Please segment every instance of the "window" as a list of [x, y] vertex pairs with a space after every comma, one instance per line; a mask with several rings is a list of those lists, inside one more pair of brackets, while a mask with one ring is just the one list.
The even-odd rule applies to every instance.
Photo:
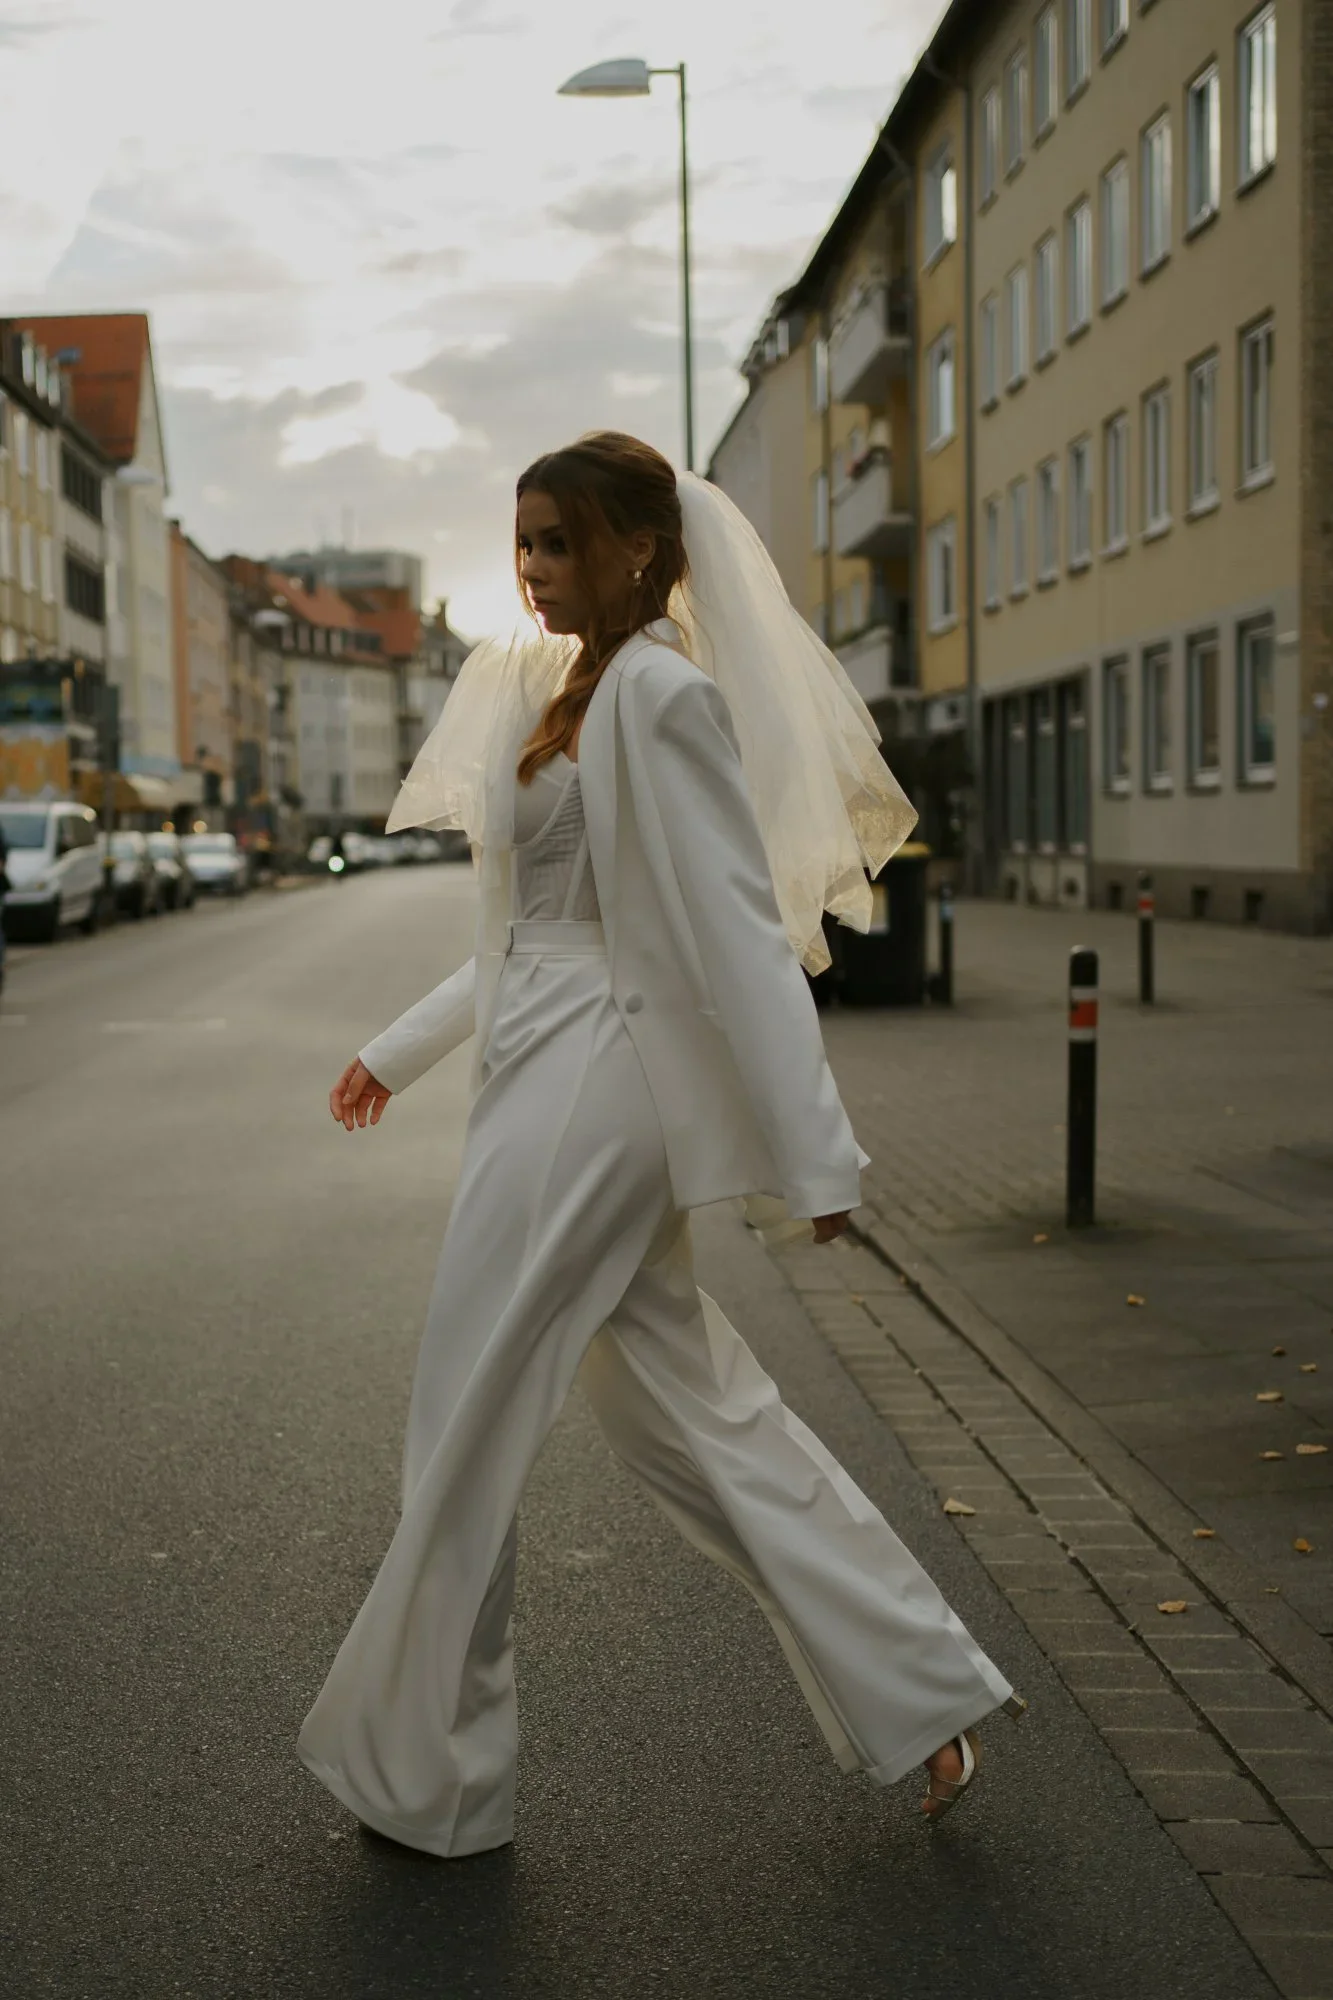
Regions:
[[1055, 353], [1058, 337], [1056, 293], [1058, 282], [1056, 237], [1052, 232], [1037, 245], [1035, 255], [1035, 324], [1036, 358], [1039, 362], [1050, 358]]
[[820, 337], [811, 344], [811, 404], [815, 412], [822, 412], [829, 407], [829, 353], [827, 341]]
[[1170, 246], [1171, 166], [1171, 141], [1169, 117], [1163, 113], [1141, 136], [1141, 267], [1145, 274], [1157, 267], [1168, 255]]
[[1122, 549], [1128, 541], [1129, 446], [1129, 421], [1126, 413], [1122, 412], [1109, 419], [1104, 428], [1103, 439], [1105, 547], [1108, 552]]
[[1169, 406], [1169, 391], [1164, 385], [1146, 394], [1143, 403], [1143, 524], [1145, 533], [1151, 534], [1162, 531], [1170, 523]]
[[1218, 357], [1215, 352], [1194, 363], [1188, 371], [1188, 453], [1189, 507], [1191, 512], [1205, 510], [1216, 503], [1218, 496], [1216, 469], [1216, 401]]
[[1033, 114], [1034, 136], [1040, 137], [1051, 128], [1055, 121], [1057, 98], [1057, 18], [1056, 7], [1053, 0], [1039, 15], [1035, 23], [1033, 69]]
[[927, 165], [925, 192], [925, 246], [927, 263], [933, 262], [957, 237], [957, 179], [951, 149], [947, 146], [940, 149]]
[[980, 198], [983, 207], [996, 196], [1000, 177], [1001, 119], [999, 87], [993, 86], [984, 93], [981, 103], [980, 186]]
[[50, 439], [47, 432], [38, 428], [35, 439], [35, 460], [37, 485], [40, 492], [49, 490], [51, 483]]
[[61, 475], [63, 497], [93, 519], [100, 522], [103, 517], [103, 491], [101, 478], [66, 446], [61, 447]]
[[815, 553], [827, 552], [830, 538], [829, 501], [829, 481], [827, 472], [821, 468], [815, 475], [812, 484], [813, 535], [812, 540]]
[[1071, 444], [1068, 453], [1068, 559], [1071, 569], [1084, 567], [1090, 562], [1092, 550], [1092, 485], [1091, 438], [1085, 437]]
[[11, 517], [8, 508], [0, 506], [0, 581], [10, 580], [13, 575], [13, 549]]
[[1006, 65], [1004, 80], [1004, 141], [1006, 174], [1014, 173], [1022, 165], [1026, 136], [1027, 104], [1027, 72], [1025, 51], [1020, 48], [1014, 52]]
[[39, 567], [40, 595], [44, 603], [51, 604], [55, 602], [55, 586], [54, 551], [52, 537], [44, 534], [39, 539]]
[[1004, 746], [1004, 780], [1003, 787], [1005, 840], [1009, 848], [1021, 851], [1026, 848], [1028, 837], [1029, 795], [1026, 716], [1028, 706], [1022, 697], [1008, 697], [1001, 705]]
[[1130, 262], [1130, 190], [1128, 161], [1122, 157], [1104, 172], [1101, 182], [1101, 217], [1102, 239], [1101, 272], [1102, 306], [1106, 307], [1123, 297], [1128, 290]]
[[1239, 112], [1239, 162], [1241, 183], [1245, 185], [1271, 166], [1276, 156], [1277, 107], [1276, 94], [1276, 25], [1275, 6], [1270, 4], [1262, 8], [1240, 31], [1238, 72]]
[[1057, 709], [1060, 755], [1060, 819], [1057, 840], [1066, 851], [1085, 852], [1088, 833], [1087, 793], [1087, 718], [1084, 680], [1080, 677], [1060, 683], [1057, 688]]
[[1092, 293], [1092, 223], [1090, 202], [1083, 198], [1070, 210], [1066, 218], [1067, 330], [1071, 337], [1089, 324], [1091, 315]]
[[1073, 98], [1089, 80], [1091, 72], [1091, 0], [1065, 0], [1065, 91], [1067, 100]]
[[31, 525], [25, 521], [20, 523], [19, 532], [19, 578], [20, 588], [26, 592], [31, 592], [35, 585], [33, 534]]
[[1028, 586], [1028, 481], [1023, 477], [1014, 481], [1009, 488], [1010, 511], [1011, 581], [1011, 595], [1018, 596], [1024, 594]]
[[1213, 788], [1220, 784], [1221, 770], [1220, 734], [1220, 652], [1216, 633], [1191, 636], [1187, 648], [1187, 749], [1189, 782], [1196, 787]]
[[1186, 227], [1193, 230], [1218, 212], [1220, 196], [1220, 88], [1217, 68], [1214, 64], [1200, 74], [1189, 86], [1187, 97]]
[[991, 407], [998, 400], [999, 380], [999, 323], [998, 298], [993, 294], [982, 300], [980, 308], [979, 345], [981, 402], [983, 409]]
[[1269, 319], [1246, 331], [1241, 339], [1241, 468], [1243, 485], [1261, 484], [1271, 477], [1273, 469], [1272, 442], [1272, 388], [1274, 345], [1273, 321]]
[[1007, 381], [1010, 388], [1018, 387], [1026, 377], [1028, 365], [1028, 275], [1026, 266], [1019, 266], [1009, 273], [1006, 282]]
[[1131, 779], [1129, 677], [1128, 662], [1123, 659], [1107, 660], [1103, 666], [1103, 769], [1105, 789], [1109, 792], [1123, 793], [1129, 790]]
[[1170, 646], [1147, 648], [1142, 657], [1143, 722], [1144, 732], [1143, 757], [1143, 782], [1146, 791], [1170, 791], [1172, 784], [1171, 703], [1172, 682]]
[[955, 337], [952, 329], [947, 329], [930, 345], [927, 355], [928, 391], [928, 446], [938, 446], [952, 438], [955, 431]]
[[985, 586], [985, 604], [988, 609], [999, 608], [1002, 592], [1001, 577], [1000, 500], [992, 496], [985, 503], [984, 532]]
[[928, 603], [930, 628], [934, 633], [946, 629], [956, 621], [958, 612], [956, 553], [956, 521], [953, 516], [929, 530], [927, 539]]
[[1059, 565], [1059, 499], [1058, 464], [1056, 458], [1049, 458], [1037, 468], [1037, 583], [1051, 583], [1057, 578]]
[[1239, 652], [1238, 663], [1240, 742], [1240, 777], [1247, 783], [1272, 782], [1275, 764], [1275, 705], [1273, 629], [1270, 621], [1262, 620], [1241, 627], [1238, 636]]
[[1103, 54], [1109, 52], [1128, 32], [1128, 0], [1101, 0], [1101, 33]]
[[65, 556], [65, 603], [70, 610], [94, 622], [103, 623], [105, 616], [105, 597], [103, 576], [99, 571], [68, 551]]
[[30, 469], [30, 453], [29, 449], [30, 429], [30, 421], [25, 411], [17, 410], [14, 413], [14, 443], [16, 466], [20, 475], [26, 476]]

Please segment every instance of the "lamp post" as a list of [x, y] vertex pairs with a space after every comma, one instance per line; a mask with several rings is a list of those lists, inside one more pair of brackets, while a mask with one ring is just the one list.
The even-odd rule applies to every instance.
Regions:
[[683, 61], [677, 65], [654, 69], [642, 60], [625, 58], [603, 62], [576, 74], [562, 85], [558, 94], [583, 97], [621, 97], [649, 95], [652, 76], [665, 75], [677, 78], [679, 90], [681, 253], [684, 420], [686, 469], [694, 470], [694, 422], [689, 195], [686, 67]]

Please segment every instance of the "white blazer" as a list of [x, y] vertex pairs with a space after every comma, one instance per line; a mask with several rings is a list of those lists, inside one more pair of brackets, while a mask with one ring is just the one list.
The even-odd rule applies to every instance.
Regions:
[[[816, 1008], [779, 914], [726, 703], [712, 681], [676, 650], [641, 631], [608, 664], [589, 705], [579, 743], [580, 782], [593, 872], [606, 932], [612, 995], [640, 1061], [661, 1122], [673, 1195], [681, 1210], [756, 1191], [783, 1197], [794, 1217], [853, 1210], [860, 1202], [859, 1171], [868, 1161], [857, 1145], [825, 1057]], [[359, 1052], [367, 1069], [392, 1092], [400, 1092], [472, 1033], [488, 1034], [474, 958]], [[478, 920], [479, 942], [495, 928], [483, 893]]]

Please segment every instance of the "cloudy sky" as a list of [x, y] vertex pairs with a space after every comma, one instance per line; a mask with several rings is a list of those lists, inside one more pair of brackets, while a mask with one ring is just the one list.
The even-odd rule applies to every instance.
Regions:
[[675, 0], [671, 7], [593, 0], [0, 0], [0, 177], [5, 311], [149, 310], [163, 400], [173, 508], [209, 553], [262, 553], [338, 538], [350, 513], [355, 541], [416, 549], [460, 629], [473, 635], [513, 616], [508, 548], [514, 475], [535, 453], [597, 423], [636, 431], [680, 460], [675, 84], [659, 78], [649, 100], [561, 100], [555, 89], [572, 71], [616, 54], [689, 65], [695, 242], [698, 434], [701, 460], [740, 395], [736, 366], [774, 293], [795, 274], [853, 176], [939, 10], [938, 0], [830, 0], [754, 8], [735, 0]]

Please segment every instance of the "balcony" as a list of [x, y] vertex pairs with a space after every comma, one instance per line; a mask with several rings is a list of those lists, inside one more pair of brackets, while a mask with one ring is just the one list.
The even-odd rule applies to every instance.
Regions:
[[838, 324], [831, 337], [829, 362], [831, 398], [838, 403], [880, 406], [886, 401], [893, 376], [907, 373], [911, 354], [910, 324], [905, 294], [884, 284], [867, 292], [857, 306]]
[[892, 459], [884, 448], [875, 448], [852, 468], [848, 480], [835, 495], [833, 505], [833, 543], [838, 556], [882, 560], [910, 554], [912, 543], [912, 516], [904, 505], [895, 505]]
[[837, 647], [837, 657], [860, 697], [869, 705], [886, 697], [894, 688], [894, 639], [889, 627], [881, 624], [873, 626]]

